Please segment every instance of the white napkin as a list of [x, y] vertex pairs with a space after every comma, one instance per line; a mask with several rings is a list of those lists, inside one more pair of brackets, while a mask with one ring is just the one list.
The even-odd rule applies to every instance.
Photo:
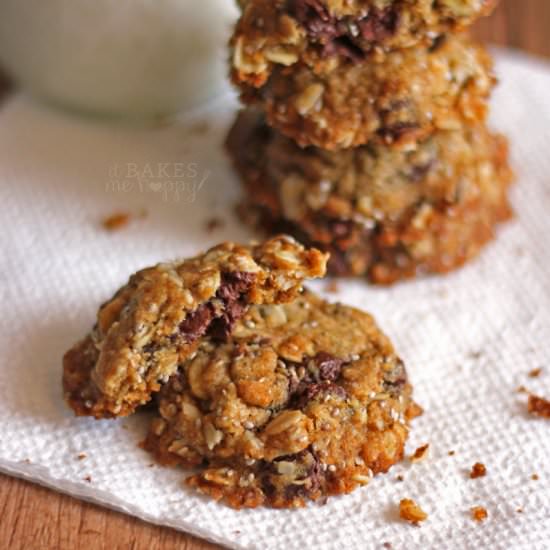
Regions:
[[[407, 451], [429, 442], [430, 458], [419, 464], [402, 463], [354, 493], [297, 511], [258, 510], [235, 511], [183, 488], [184, 471], [153, 466], [151, 457], [137, 446], [147, 430], [146, 414], [109, 422], [75, 417], [61, 401], [61, 355], [92, 326], [96, 310], [136, 269], [167, 259], [191, 254], [224, 239], [247, 240], [253, 235], [233, 217], [232, 208], [239, 195], [238, 183], [220, 146], [238, 103], [231, 93], [174, 126], [150, 129], [119, 127], [60, 114], [16, 96], [0, 109], [0, 286], [2, 309], [0, 320], [0, 469], [156, 523], [171, 526], [235, 548], [274, 549], [371, 549], [390, 542], [393, 549], [472, 548], [547, 550], [550, 542], [550, 422], [527, 415], [524, 395], [515, 392], [519, 384], [550, 398], [550, 95], [550, 66], [517, 55], [499, 54], [498, 70], [502, 82], [494, 101], [494, 126], [510, 135], [518, 182], [512, 193], [517, 218], [500, 229], [498, 239], [485, 250], [481, 258], [456, 273], [379, 289], [360, 281], [340, 281], [340, 295], [327, 295], [373, 312], [404, 358], [425, 414], [414, 422]], [[414, 498], [430, 516], [419, 528], [398, 520], [397, 507], [401, 498]], [[101, 227], [100, 219], [118, 210], [136, 214], [129, 225], [111, 234]], [[488, 476], [470, 481], [468, 471], [477, 460], [486, 464]], [[481, 525], [470, 519], [469, 508], [483, 505], [490, 515]], [[225, 219], [225, 226], [208, 234], [204, 223], [212, 217]], [[543, 366], [540, 378], [528, 378], [529, 370]], [[148, 216], [138, 217], [144, 207]]]

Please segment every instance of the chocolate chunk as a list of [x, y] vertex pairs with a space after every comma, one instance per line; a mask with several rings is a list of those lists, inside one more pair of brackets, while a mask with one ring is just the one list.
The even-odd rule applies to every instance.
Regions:
[[406, 384], [407, 380], [407, 375], [405, 367], [403, 361], [399, 359], [393, 368], [389, 370], [384, 373], [384, 382], [383, 382], [385, 391], [395, 394], [395, 393], [399, 393], [402, 391], [402, 387]]
[[359, 47], [354, 43], [347, 24], [331, 16], [323, 5], [317, 0], [296, 0], [294, 13], [296, 17], [306, 29], [311, 40], [322, 45], [322, 56], [340, 55], [354, 62], [360, 61], [363, 57], [363, 53]]
[[301, 396], [301, 402], [304, 406], [311, 400], [325, 394], [332, 394], [343, 399], [347, 398], [347, 393], [343, 387], [328, 381], [324, 381], [318, 383], [308, 384]]
[[317, 493], [321, 487], [324, 479], [324, 475], [319, 458], [313, 449], [311, 447], [293, 455], [289, 455], [278, 459], [275, 463], [280, 460], [287, 462], [296, 462], [305, 467], [305, 474], [295, 480], [299, 483], [289, 485], [285, 487], [285, 497], [290, 500], [297, 497], [305, 497]]
[[332, 37], [336, 36], [336, 21], [330, 17], [330, 15], [323, 4], [318, 0], [295, 0], [294, 13], [298, 21], [304, 25], [312, 37], [322, 38], [325, 37]]
[[408, 175], [410, 181], [414, 183], [418, 183], [424, 179], [434, 165], [434, 161], [431, 160], [421, 165], [412, 166], [410, 171]]
[[373, 8], [365, 18], [357, 23], [362, 37], [369, 42], [378, 42], [395, 34], [397, 30], [399, 22], [399, 12], [389, 7], [379, 10]]
[[380, 9], [372, 9], [366, 17], [357, 20], [348, 18], [339, 19], [332, 17], [324, 5], [318, 0], [295, 0], [294, 7], [294, 14], [296, 18], [306, 29], [311, 40], [323, 45], [322, 54], [326, 56], [335, 55], [340, 55], [355, 62], [360, 61], [364, 56], [363, 52], [354, 39], [353, 27], [357, 27], [361, 38], [368, 43], [376, 43], [396, 33], [399, 23], [399, 12], [391, 8]]
[[408, 133], [419, 129], [419, 124], [412, 122], [406, 122], [402, 121], [404, 122], [400, 122], [380, 128], [377, 133], [383, 139], [388, 142], [393, 142], [398, 141], [404, 136]]
[[222, 281], [215, 296], [223, 302], [223, 308], [220, 314], [216, 314], [212, 303], [203, 304], [193, 312], [180, 324], [179, 328], [187, 342], [192, 342], [209, 331], [211, 336], [216, 339], [226, 339], [230, 334], [234, 323], [244, 315], [247, 309], [246, 304], [243, 300], [243, 296], [250, 288], [255, 279], [255, 273], [239, 272], [231, 272], [222, 274]]
[[213, 306], [209, 303], [205, 303], [200, 306], [194, 311], [188, 314], [186, 318], [180, 323], [179, 328], [186, 342], [190, 343], [194, 341], [205, 334], [212, 321], [214, 315]]
[[364, 57], [362, 50], [356, 45], [353, 42], [348, 36], [340, 36], [330, 41], [323, 47], [322, 56], [327, 57], [338, 55], [355, 63], [360, 62]]
[[326, 352], [319, 352], [314, 358], [313, 360], [319, 370], [319, 376], [321, 380], [334, 381], [340, 376], [341, 369], [345, 362], [341, 359], [337, 358]]
[[247, 307], [243, 300], [243, 296], [250, 288], [255, 279], [255, 273], [239, 272], [231, 272], [222, 274], [222, 282], [217, 292], [216, 297], [222, 300], [224, 304], [223, 310], [221, 314], [213, 320], [210, 329], [210, 333], [213, 338], [220, 340], [226, 339], [230, 334], [235, 323], [246, 313]]
[[325, 352], [319, 352], [313, 357], [305, 360], [302, 365], [298, 365], [306, 368], [306, 375], [299, 379], [297, 377], [294, 369], [289, 379], [289, 395], [291, 407], [302, 409], [307, 406], [308, 402], [324, 394], [330, 393], [344, 399], [348, 396], [344, 388], [334, 383], [339, 378], [342, 368], [346, 362], [342, 359]]
[[226, 302], [234, 301], [240, 298], [242, 294], [249, 290], [256, 277], [255, 273], [243, 272], [229, 272], [222, 275], [222, 281], [220, 287], [217, 292], [216, 296]]

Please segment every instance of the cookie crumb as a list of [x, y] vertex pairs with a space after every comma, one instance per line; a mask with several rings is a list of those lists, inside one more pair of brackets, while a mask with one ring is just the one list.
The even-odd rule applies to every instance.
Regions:
[[405, 481], [404, 480], [403, 474], [402, 476], [401, 474], [396, 476], [396, 481], [401, 482]]
[[106, 217], [102, 221], [102, 227], [108, 231], [116, 231], [121, 229], [128, 225], [130, 218], [130, 214], [123, 212], [118, 212]]
[[421, 522], [426, 520], [428, 516], [413, 499], [401, 499], [399, 506], [399, 514], [401, 518], [405, 520], [414, 524]]
[[550, 419], [550, 402], [546, 399], [537, 396], [533, 394], [530, 394], [528, 400], [527, 406], [528, 412], [536, 416], [543, 418]]
[[217, 217], [212, 217], [207, 220], [205, 224], [205, 229], [207, 233], [211, 233], [215, 231], [224, 227], [225, 226], [225, 222], [221, 219]]
[[88, 475], [83, 478], [85, 482], [91, 483], [92, 481], [92, 479], [90, 475]]
[[411, 420], [422, 415], [424, 413], [424, 409], [419, 405], [415, 402], [412, 402], [407, 409], [406, 414], [407, 420]]
[[469, 356], [469, 358], [476, 360], [482, 357], [483, 353], [481, 350], [474, 350], [476, 351], [471, 351], [468, 356]]
[[80, 453], [77, 455], [77, 459], [79, 460], [83, 460], [88, 457], [87, 456], [86, 453]]
[[385, 542], [382, 544], [383, 548], [388, 549], [388, 550], [392, 548], [392, 544], [389, 542]]
[[415, 463], [420, 462], [427, 458], [429, 450], [429, 444], [425, 444], [425, 445], [418, 447], [410, 458], [411, 462]]
[[535, 480], [539, 480], [539, 478], [538, 474], [534, 473], [531, 475], [531, 479], [537, 481]]
[[476, 462], [472, 467], [470, 473], [470, 479], [474, 479], [485, 476], [487, 472], [486, 468], [484, 464], [479, 462]]
[[475, 506], [470, 509], [472, 519], [476, 521], [477, 522], [481, 522], [488, 518], [488, 513], [486, 509], [484, 507], [480, 506]]
[[448, 453], [449, 456], [453, 456], [455, 455], [455, 451], [454, 450], [450, 450]]
[[517, 393], [529, 393], [527, 389], [524, 385], [520, 385], [516, 390]]
[[532, 378], [536, 378], [539, 377], [542, 372], [542, 368], [540, 367], [539, 367], [531, 370], [528, 374], [528, 376]]
[[340, 289], [339, 288], [337, 281], [333, 279], [333, 280], [328, 281], [325, 287], [325, 291], [328, 293], [338, 293]]
[[523, 513], [523, 509], [522, 508], [518, 508], [517, 507], [516, 512], [521, 514]]

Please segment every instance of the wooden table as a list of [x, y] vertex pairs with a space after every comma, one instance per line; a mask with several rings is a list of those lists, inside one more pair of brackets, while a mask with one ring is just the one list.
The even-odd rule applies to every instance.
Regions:
[[[113, 550], [117, 549], [146, 550], [161, 550], [176, 548], [180, 550], [205, 550], [219, 547], [170, 529], [153, 526], [122, 514], [110, 511], [37, 486], [30, 483], [0, 475], [0, 549], [20, 550], [72, 550], [78, 548], [88, 548], [92, 550]], [[474, 32], [480, 39], [525, 50], [537, 55], [550, 57], [550, 40], [546, 37], [550, 23], [550, 0], [502, 0], [500, 8], [492, 17], [477, 24]], [[2, 81], [0, 77], [0, 95], [2, 92]]]

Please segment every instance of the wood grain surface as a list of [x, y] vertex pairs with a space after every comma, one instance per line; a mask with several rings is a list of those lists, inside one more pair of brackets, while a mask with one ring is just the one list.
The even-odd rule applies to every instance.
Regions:
[[[0, 550], [72, 550], [80, 548], [91, 550], [163, 550], [168, 549], [191, 550], [211, 550], [218, 547], [176, 531], [146, 524], [136, 519], [92, 505], [20, 480], [0, 475]], [[473, 33], [482, 40], [521, 49], [536, 55], [550, 57], [550, 40], [547, 33], [550, 26], [550, 0], [502, 0], [500, 8], [493, 16], [477, 24]], [[0, 98], [7, 88], [6, 83], [0, 75]]]

